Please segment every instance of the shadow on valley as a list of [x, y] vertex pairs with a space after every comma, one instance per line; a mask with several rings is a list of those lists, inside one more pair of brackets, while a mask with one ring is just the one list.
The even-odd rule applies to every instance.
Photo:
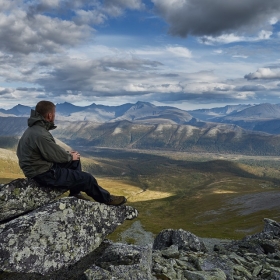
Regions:
[[[101, 168], [99, 164], [96, 164], [92, 169], [93, 174], [112, 176], [121, 175], [117, 173], [122, 169], [125, 175], [130, 175], [132, 179], [138, 176], [159, 174], [168, 172], [171, 176], [176, 172], [180, 173], [180, 170], [185, 170], [185, 172], [199, 172], [211, 174], [222, 174], [226, 176], [234, 176], [253, 179], [265, 180], [270, 181], [276, 184], [280, 184], [280, 178], [268, 176], [265, 176], [263, 171], [261, 176], [254, 174], [254, 168], [251, 168], [251, 172], [244, 169], [244, 166], [241, 167], [239, 162], [235, 162], [227, 160], [208, 159], [202, 155], [200, 159], [189, 160], [189, 159], [184, 160], [172, 159], [167, 156], [157, 155], [144, 153], [140, 151], [138, 152], [134, 152], [121, 150], [107, 149], [98, 149], [92, 150], [83, 151], [85, 156], [91, 156], [97, 160], [100, 163], [110, 166], [110, 168]], [[273, 167], [277, 169], [277, 164], [275, 161], [271, 163], [261, 164], [264, 169]], [[87, 167], [91, 169], [90, 166]]]
[[[266, 217], [276, 220], [280, 220], [280, 164], [277, 159], [261, 158], [246, 158], [242, 156], [226, 156], [227, 160], [221, 160], [222, 155], [207, 154], [190, 154], [186, 153], [130, 150], [75, 147], [83, 156], [82, 160], [83, 168], [95, 176], [102, 187], [117, 195], [125, 195], [128, 199], [128, 205], [134, 206], [140, 213], [138, 220], [146, 231], [156, 234], [165, 228], [184, 229], [202, 237], [231, 238], [239, 239], [248, 234], [252, 234], [262, 229], [262, 219]], [[20, 173], [16, 156], [7, 152], [6, 158], [0, 158], [0, 183], [7, 183], [9, 178], [23, 177]], [[112, 239], [118, 240], [119, 234], [130, 227], [132, 223], [125, 223], [113, 234]]]
[[[113, 193], [118, 189], [128, 197], [128, 204], [137, 208], [140, 212], [139, 219], [145, 229], [155, 234], [165, 228], [182, 228], [200, 236], [224, 238], [239, 238], [258, 231], [262, 226], [261, 222], [263, 218], [268, 217], [276, 220], [279, 218], [280, 202], [279, 189], [280, 183], [279, 162], [266, 160], [257, 162], [235, 161], [224, 160], [188, 155], [184, 161], [172, 153], [164, 155], [149, 154], [142, 152], [106, 149], [86, 150], [86, 154], [95, 162], [88, 162], [85, 169], [95, 175], [100, 182]], [[120, 232], [126, 229], [126, 223], [115, 233], [113, 238], [117, 239]], [[125, 186], [118, 185], [121, 181]], [[250, 200], [250, 204], [245, 202]], [[250, 211], [245, 210], [250, 207]]]

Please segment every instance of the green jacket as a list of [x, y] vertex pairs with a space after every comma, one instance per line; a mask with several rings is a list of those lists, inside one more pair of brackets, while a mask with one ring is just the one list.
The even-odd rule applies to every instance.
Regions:
[[19, 165], [26, 177], [31, 178], [39, 174], [41, 174], [49, 170], [53, 165], [53, 163], [64, 163], [72, 161], [72, 156], [62, 148], [56, 144], [53, 137], [49, 131], [56, 128], [53, 123], [46, 121], [40, 114], [33, 110], [31, 110], [31, 114], [28, 120], [28, 127], [24, 133], [19, 141], [17, 149], [17, 154], [19, 161]]

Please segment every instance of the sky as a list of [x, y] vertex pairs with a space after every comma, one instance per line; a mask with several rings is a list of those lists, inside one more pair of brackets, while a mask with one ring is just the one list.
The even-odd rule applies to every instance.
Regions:
[[86, 106], [93, 103], [113, 106], [140, 101], [150, 102], [156, 105], [168, 105], [187, 110], [218, 107], [233, 104], [241, 104], [280, 103], [280, 0], [274, 0], [102, 0], [0, 0], [0, 108], [8, 109], [18, 104], [33, 106], [40, 100], [49, 100], [55, 103], [69, 102], [76, 105]]

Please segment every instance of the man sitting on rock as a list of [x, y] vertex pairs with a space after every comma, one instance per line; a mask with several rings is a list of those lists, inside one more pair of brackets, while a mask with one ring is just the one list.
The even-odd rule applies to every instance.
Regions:
[[55, 105], [49, 101], [40, 101], [36, 106], [35, 111], [31, 109], [31, 115], [28, 121], [28, 127], [20, 139], [17, 149], [17, 155], [19, 160], [19, 164], [26, 177], [34, 179], [38, 184], [49, 187], [66, 189], [70, 190], [70, 196], [75, 196], [78, 198], [86, 199], [80, 193], [81, 190], [98, 202], [118, 206], [124, 204], [127, 199], [123, 196], [113, 196], [106, 190], [99, 186], [95, 178], [90, 174], [81, 170], [80, 155], [77, 151], [68, 152], [55, 143], [55, 141], [49, 130], [57, 128], [54, 124], [55, 116]]

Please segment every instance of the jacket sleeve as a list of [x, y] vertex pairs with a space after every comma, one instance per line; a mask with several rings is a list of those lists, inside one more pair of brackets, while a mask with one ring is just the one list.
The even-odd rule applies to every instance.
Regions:
[[42, 135], [38, 137], [36, 143], [39, 150], [41, 154], [44, 159], [50, 162], [62, 163], [66, 162], [70, 162], [72, 159], [72, 155], [65, 151], [63, 148], [56, 144], [52, 136], [48, 136]]

